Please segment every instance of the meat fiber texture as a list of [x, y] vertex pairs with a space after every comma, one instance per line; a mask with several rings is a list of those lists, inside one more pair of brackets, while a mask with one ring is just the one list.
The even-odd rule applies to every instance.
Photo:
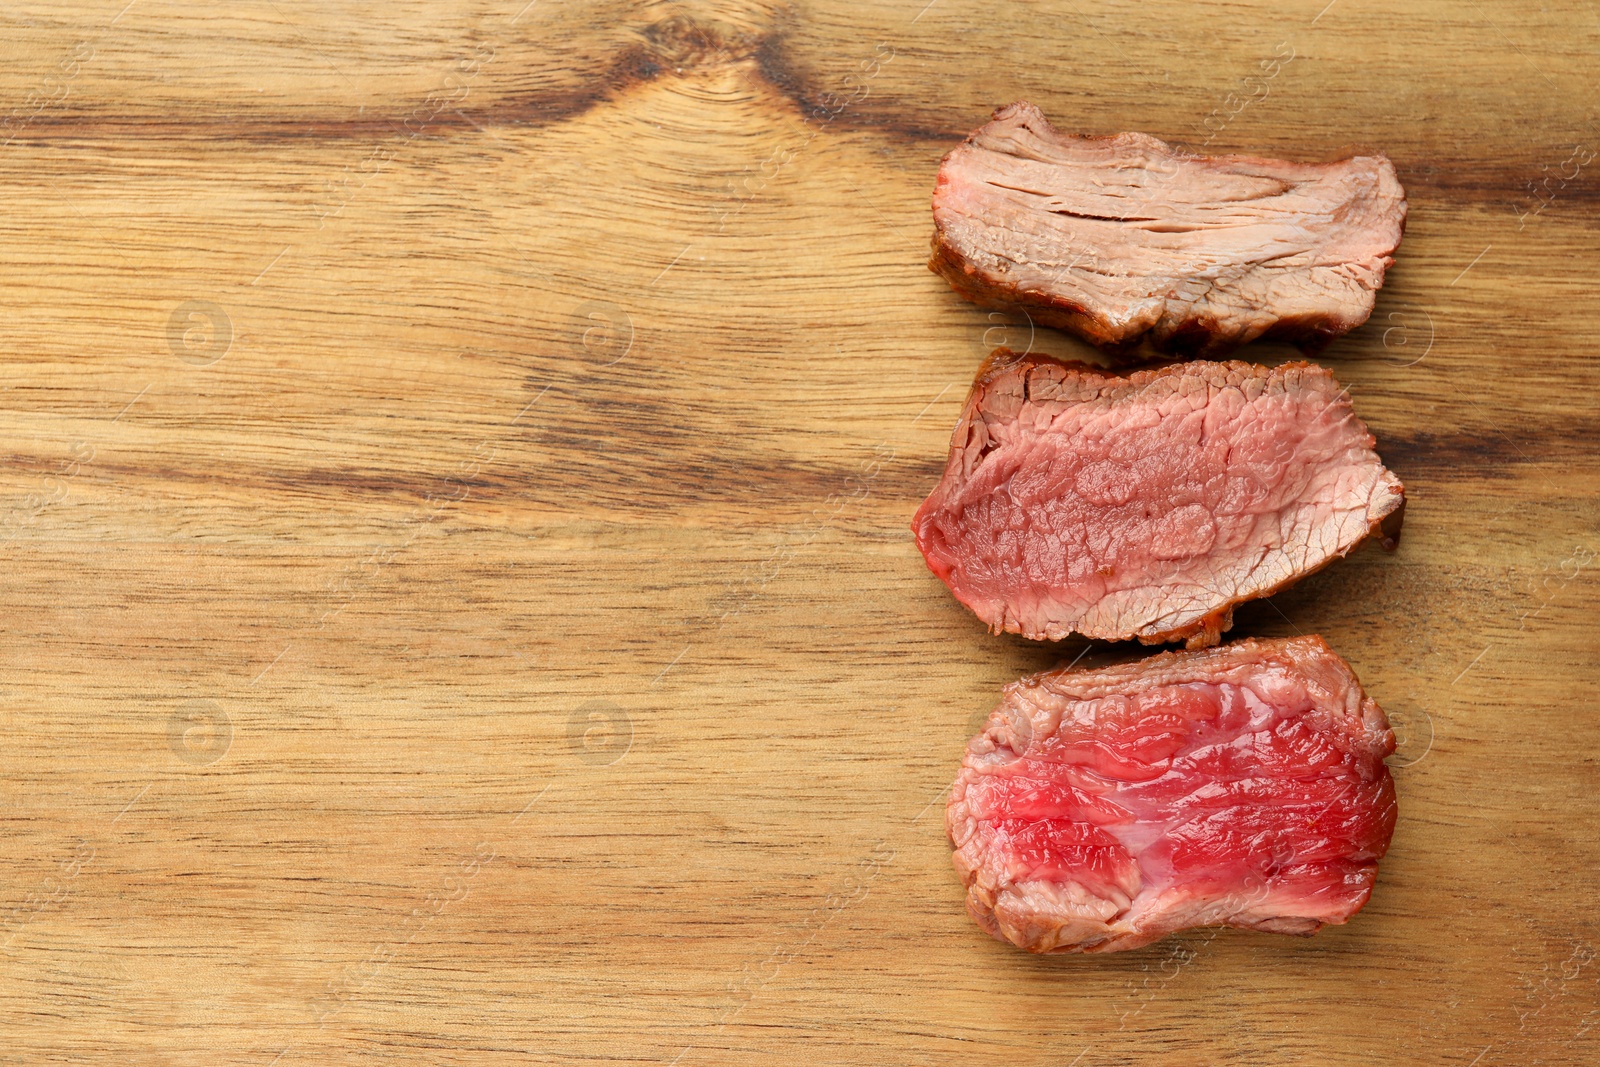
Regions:
[[1118, 356], [1139, 351], [1212, 358], [1261, 336], [1296, 342], [1310, 352], [1367, 320], [1403, 232], [1408, 205], [1392, 164], [1381, 154], [1310, 164], [1237, 156], [1206, 157], [1178, 152], [1154, 137], [1134, 132], [1099, 138], [1060, 133], [1028, 102], [1005, 106], [942, 161], [933, 198], [935, 230], [930, 268], [945, 277], [961, 296], [988, 307], [1021, 307], [1038, 323], [1066, 329]]
[[1272, 593], [1347, 553], [1374, 531], [1398, 535], [1404, 488], [1373, 451], [1374, 441], [1331, 373], [1310, 363], [1291, 363], [1274, 369], [1238, 362], [1195, 362], [1119, 375], [1082, 365], [1000, 349], [982, 367], [954, 433], [943, 478], [914, 516], [913, 533], [930, 569], [994, 631], [1054, 641], [1076, 632], [1097, 639], [1214, 644], [1231, 624], [1234, 605]]
[[1314, 636], [1280, 640], [1248, 640], [1199, 652], [1169, 652], [1115, 668], [1045, 672], [1009, 686], [983, 732], [971, 740], [947, 807], [947, 826], [972, 917], [990, 934], [1032, 952], [1101, 952], [1135, 948], [1189, 926], [1222, 925], [1303, 936], [1348, 920], [1367, 902], [1396, 821], [1395, 792], [1385, 760], [1395, 742], [1383, 711], [1364, 692], [1348, 665]]

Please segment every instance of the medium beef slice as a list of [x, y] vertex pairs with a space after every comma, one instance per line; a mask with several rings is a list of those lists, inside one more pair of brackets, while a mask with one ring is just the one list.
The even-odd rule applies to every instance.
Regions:
[[1233, 606], [1275, 592], [1347, 553], [1375, 531], [1397, 533], [1404, 488], [1374, 452], [1374, 441], [1328, 370], [1298, 362], [1272, 369], [1240, 362], [1195, 362], [1119, 375], [1081, 364], [1000, 349], [981, 368], [953, 436], [944, 476], [913, 518], [913, 532], [930, 569], [994, 631], [1056, 641], [1076, 632], [1096, 639], [1213, 644], [1231, 624]]

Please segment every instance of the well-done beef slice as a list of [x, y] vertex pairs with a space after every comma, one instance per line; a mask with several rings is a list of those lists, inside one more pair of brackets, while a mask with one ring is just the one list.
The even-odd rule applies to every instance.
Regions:
[[1017, 103], [1001, 109], [941, 162], [933, 203], [935, 230], [930, 268], [945, 277], [962, 296], [988, 307], [1023, 307], [1036, 322], [1067, 329], [1115, 353], [1130, 353], [1144, 343], [1157, 352], [1213, 357], [1259, 337], [1280, 338], [1313, 349], [1367, 321], [1403, 231], [1407, 204], [1392, 164], [1380, 154], [1315, 165], [1236, 156], [1204, 157], [1175, 151], [1159, 139], [1136, 133], [1084, 138], [1057, 131], [1032, 104]]
[[1397, 818], [1394, 787], [1384, 759], [1395, 747], [1386, 718], [1344, 662], [1316, 636], [1281, 640], [1248, 640], [1199, 652], [1171, 652], [1107, 669], [1045, 672], [1009, 686], [983, 732], [971, 741], [947, 806], [947, 825], [971, 915], [989, 934], [1033, 952], [1097, 952], [1134, 948], [1189, 926], [1222, 925], [1304, 935], [1351, 918], [1368, 899]]
[[1240, 362], [1194, 362], [1120, 375], [1039, 355], [1020, 356], [1001, 348], [981, 368], [954, 434], [944, 476], [912, 520], [916, 540], [931, 570], [993, 630], [1058, 641], [1074, 632], [1097, 639], [1215, 644], [1238, 603], [1270, 594], [1347, 553], [1374, 531], [1397, 532], [1404, 488], [1373, 451], [1374, 441], [1329, 371], [1298, 362], [1272, 369]]

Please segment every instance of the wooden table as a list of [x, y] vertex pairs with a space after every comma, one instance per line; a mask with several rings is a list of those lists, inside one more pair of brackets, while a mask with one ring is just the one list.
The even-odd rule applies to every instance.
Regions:
[[[0, 797], [0, 1062], [24, 1064], [632, 1063], [1027, 1064], [1588, 1064], [1600, 1057], [1600, 920], [1596, 919], [1600, 457], [1595, 342], [1600, 131], [1592, 110], [1600, 15], [1572, 0], [1527, 9], [1452, 0], [1048, 3], [899, 0], [685, 3], [19, 0], [6, 6], [0, 84], [3, 291], [4, 793]], [[1239, 616], [1235, 635], [1325, 634], [1397, 721], [1401, 821], [1370, 905], [1353, 923], [1306, 940], [1206, 930], [1108, 958], [1031, 958], [983, 936], [962, 912], [941, 806], [965, 740], [1008, 680], [1082, 652], [992, 637], [925, 571], [906, 524], [941, 469], [949, 431], [978, 360], [1020, 328], [963, 302], [924, 267], [937, 159], [996, 104], [1032, 99], [1064, 127], [1316, 160], [1368, 147], [1391, 155], [1412, 198], [1409, 231], [1371, 322], [1325, 352], [1411, 495], [1405, 542], [1393, 557], [1372, 547]], [[1040, 330], [1034, 348], [1069, 356], [1075, 342]], [[1138, 653], [1096, 645], [1085, 663]]]

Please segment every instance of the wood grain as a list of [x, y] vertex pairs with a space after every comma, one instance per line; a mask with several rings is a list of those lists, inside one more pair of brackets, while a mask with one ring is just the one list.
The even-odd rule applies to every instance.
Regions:
[[[6, 755], [0, 814], [0, 1059], [21, 1064], [742, 1063], [759, 1056], [844, 1064], [1593, 1063], [1600, 1018], [1595, 680], [1600, 496], [1592, 279], [1600, 265], [1590, 81], [1600, 26], [1593, 5], [1405, 2], [796, 2], [73, 2], [7, 4], [0, 81], [0, 260], [8, 351], [0, 414]], [[936, 478], [965, 385], [990, 346], [1027, 340], [927, 273], [928, 199], [938, 157], [992, 108], [1024, 96], [1069, 127], [1317, 159], [1360, 145], [1390, 154], [1412, 196], [1409, 230], [1372, 322], [1326, 352], [1412, 498], [1400, 552], [1366, 551], [1239, 615], [1236, 634], [1323, 633], [1402, 726], [1399, 829], [1370, 906], [1352, 923], [1305, 941], [1207, 930], [1106, 959], [1028, 958], [982, 936], [965, 916], [942, 827], [942, 798], [967, 737], [1006, 680], [1083, 652], [991, 637], [924, 570], [906, 523]], [[1241, 108], [1244, 80], [1283, 45], [1295, 57]], [[1036, 350], [1082, 353], [1070, 338], [1040, 330]], [[1084, 663], [1139, 653], [1095, 645]]]

